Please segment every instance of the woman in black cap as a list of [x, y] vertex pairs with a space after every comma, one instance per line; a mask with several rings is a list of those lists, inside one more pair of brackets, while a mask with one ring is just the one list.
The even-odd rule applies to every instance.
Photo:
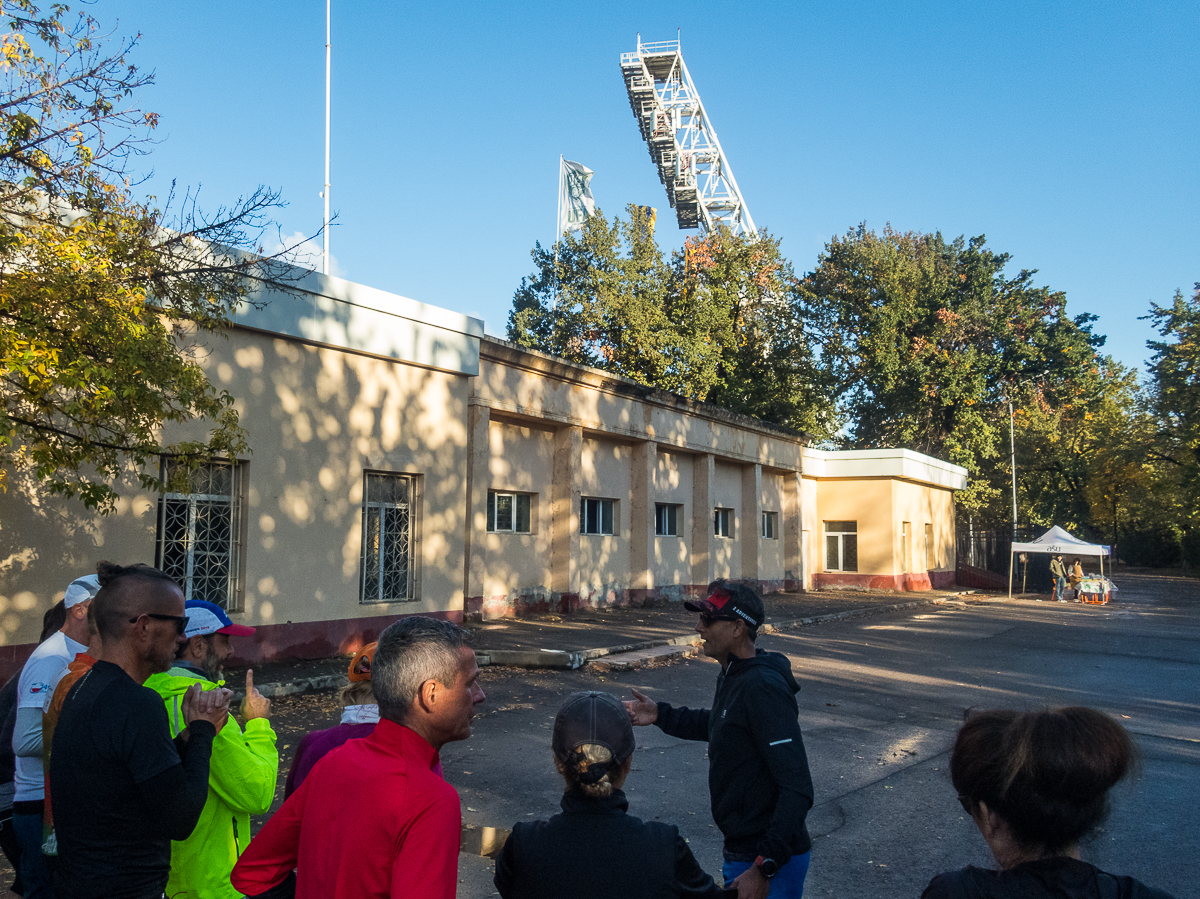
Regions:
[[690, 899], [718, 899], [722, 893], [711, 877], [702, 870], [675, 825], [644, 821], [627, 814], [628, 803], [621, 789], [630, 770], [635, 743], [629, 717], [622, 703], [606, 692], [582, 692], [569, 696], [555, 718], [552, 743], [556, 766], [566, 782], [561, 813], [546, 821], [516, 823], [497, 860], [494, 881], [503, 899], [557, 899], [566, 895], [576, 899], [651, 899], [655, 897], [686, 897]]
[[988, 844], [1000, 870], [971, 867], [935, 876], [922, 895], [923, 899], [1157, 899], [1170, 899], [1167, 893], [1147, 887], [1130, 877], [1110, 875], [1079, 859], [1079, 842], [1101, 824], [1108, 813], [1108, 792], [1136, 763], [1135, 747], [1125, 730], [1109, 716], [1092, 708], [1078, 707], [1024, 713], [1008, 710], [971, 712], [957, 735], [950, 759], [951, 778], [962, 804]]

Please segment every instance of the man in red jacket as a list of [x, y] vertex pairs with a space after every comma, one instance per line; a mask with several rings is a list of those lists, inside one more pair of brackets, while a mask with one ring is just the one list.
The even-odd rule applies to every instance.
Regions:
[[403, 896], [454, 899], [462, 815], [456, 791], [435, 771], [441, 746], [470, 736], [474, 706], [486, 698], [478, 683], [479, 670], [463, 629], [447, 621], [414, 616], [394, 622], [380, 634], [371, 673], [381, 719], [370, 737], [351, 740], [327, 754], [248, 846], [232, 872], [232, 886], [252, 897], [282, 883], [296, 870], [296, 899], [392, 899]]

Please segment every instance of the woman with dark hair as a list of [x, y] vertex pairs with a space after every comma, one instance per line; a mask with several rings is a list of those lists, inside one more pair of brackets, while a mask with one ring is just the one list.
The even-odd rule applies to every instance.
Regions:
[[1128, 877], [1110, 875], [1079, 859], [1079, 842], [1101, 825], [1109, 812], [1108, 791], [1136, 765], [1136, 750], [1128, 734], [1115, 720], [1093, 708], [1076, 707], [1025, 713], [1007, 710], [970, 712], [956, 739], [950, 761], [951, 777], [961, 805], [969, 813], [991, 850], [999, 871], [969, 867], [934, 877], [921, 899], [1051, 899], [1171, 899], [1169, 895]]
[[666, 899], [721, 899], [721, 890], [701, 868], [675, 825], [643, 821], [627, 813], [628, 802], [621, 789], [630, 771], [635, 743], [629, 717], [623, 704], [609, 693], [583, 692], [569, 696], [555, 718], [552, 741], [555, 763], [566, 784], [561, 813], [545, 821], [517, 823], [497, 859], [494, 881], [502, 899]]

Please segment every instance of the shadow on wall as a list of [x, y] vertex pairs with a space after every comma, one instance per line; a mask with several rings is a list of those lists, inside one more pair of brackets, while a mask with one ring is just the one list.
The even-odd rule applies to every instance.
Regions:
[[[431, 575], [461, 559], [461, 552], [447, 536], [461, 534], [466, 436], [465, 378], [386, 360], [304, 345], [264, 335], [238, 331], [238, 345], [226, 360], [213, 364], [217, 382], [234, 394], [252, 449], [248, 496], [245, 611], [263, 624], [350, 618], [376, 611], [403, 612], [402, 603], [364, 606], [358, 602], [361, 570], [364, 471], [420, 475], [411, 515], [414, 569]], [[444, 609], [453, 600], [447, 585], [461, 576], [457, 570], [419, 586], [436, 589]]]
[[138, 493], [138, 484], [128, 478], [116, 486], [122, 496], [112, 513], [102, 520], [85, 510], [81, 502], [48, 496], [41, 492], [31, 470], [10, 471], [7, 493], [2, 496], [4, 513], [0, 531], [0, 676], [22, 664], [35, 644], [45, 611], [63, 596], [67, 585], [76, 577], [95, 572], [98, 561], [109, 560], [121, 563], [140, 561], [153, 563], [156, 510], [154, 498]]

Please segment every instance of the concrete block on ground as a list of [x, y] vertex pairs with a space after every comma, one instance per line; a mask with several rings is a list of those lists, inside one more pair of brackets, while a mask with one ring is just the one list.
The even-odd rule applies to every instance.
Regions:
[[689, 654], [693, 651], [692, 643], [681, 645], [671, 644], [608, 655], [597, 659], [592, 660], [588, 663], [597, 670], [606, 671], [620, 671], [640, 668], [650, 662], [676, 657], [682, 657]]
[[477, 663], [482, 666], [487, 664], [518, 667], [572, 669], [579, 668], [584, 662], [583, 654], [579, 652], [566, 652], [558, 650], [495, 650], [481, 649], [476, 652]]

